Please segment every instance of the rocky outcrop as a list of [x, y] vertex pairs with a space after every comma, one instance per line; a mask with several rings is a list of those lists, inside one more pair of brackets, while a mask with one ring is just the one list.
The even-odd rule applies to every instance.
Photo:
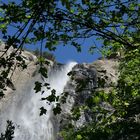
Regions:
[[[20, 55], [23, 59], [24, 60], [26, 65], [27, 65], [27, 68], [24, 69], [21, 67], [16, 66], [16, 60], [15, 60], [10, 72], [8, 76], [8, 77], [10, 80], [11, 81], [6, 88], [6, 90], [4, 92], [4, 97], [0, 99], [0, 111], [4, 106], [4, 104], [14, 96], [19, 93], [24, 91], [25, 93], [26, 91], [27, 90], [32, 89], [34, 86], [34, 82], [42, 80], [40, 76], [40, 74], [38, 74], [38, 72], [40, 65], [39, 65], [37, 57], [32, 53], [28, 51], [25, 50], [24, 49]], [[11, 47], [4, 55], [3, 57], [6, 58], [11, 52], [16, 51]], [[46, 68], [49, 68], [53, 63], [52, 61], [46, 60], [47, 64], [44, 64]], [[5, 50], [4, 47], [5, 47], [4, 44], [2, 44], [0, 50], [0, 56], [2, 55]], [[0, 70], [0, 74], [3, 70], [3, 69], [2, 67]], [[48, 66], [48, 61], [51, 64], [49, 65]]]
[[[71, 116], [71, 110], [73, 107], [80, 106], [84, 104], [85, 104], [86, 99], [90, 98], [91, 95], [92, 97], [93, 92], [99, 90], [104, 90], [105, 92], [109, 92], [112, 88], [114, 86], [117, 84], [118, 74], [118, 63], [117, 59], [101, 59], [103, 60], [98, 60], [90, 64], [85, 64], [87, 63], [82, 64], [78, 64], [75, 66], [70, 74], [71, 76], [71, 80], [70, 80], [65, 88], [64, 92], [68, 93], [68, 97], [65, 104], [62, 106], [63, 110], [62, 108], [63, 111], [60, 117], [61, 122], [60, 127], [60, 129], [64, 127], [66, 123], [67, 125], [71, 120], [67, 118], [70, 116]], [[88, 122], [93, 119], [94, 116], [88, 111], [89, 112], [80, 112], [81, 115], [78, 121], [77, 121], [73, 123], [77, 125], [75, 126], [80, 126], [84, 124], [86, 122]], [[105, 103], [102, 103], [101, 106], [103, 106], [103, 107], [113, 111], [113, 108], [109, 105]]]
[[[91, 97], [94, 91], [103, 90], [107, 92], [111, 90], [113, 86], [117, 84], [118, 74], [118, 63], [117, 59], [101, 59], [89, 64], [85, 63], [81, 64], [77, 64], [69, 74], [71, 76], [71, 80], [69, 81], [65, 87], [64, 92], [65, 94], [66, 92], [66, 103], [65, 103], [61, 105], [62, 109], [62, 110], [61, 114], [57, 116], [59, 118], [57, 118], [60, 123], [59, 129], [61, 130], [65, 125], [66, 124], [71, 121], [69, 117], [71, 116], [71, 109], [74, 107], [83, 105], [87, 99]], [[28, 93], [29, 89], [32, 88], [35, 81], [40, 79], [40, 75], [36, 74], [38, 73], [39, 66], [37, 64], [37, 58], [31, 53], [27, 51], [23, 51], [21, 55], [27, 65], [27, 69], [23, 69], [17, 66], [13, 73], [9, 73], [12, 75], [11, 81], [12, 79], [12, 84], [8, 86], [6, 91], [5, 92], [5, 98], [2, 99], [0, 103], [0, 109], [3, 108], [3, 102], [5, 102], [11, 98], [12, 98], [14, 93], [22, 92], [22, 90], [27, 90], [26, 93]], [[80, 112], [80, 117], [78, 121], [72, 122], [76, 124], [76, 126], [80, 126], [87, 122], [91, 121], [94, 117], [90, 111], [83, 111], [85, 112]], [[54, 71], [51, 71], [54, 73], [56, 69], [61, 69], [62, 64], [58, 64], [56, 63], [53, 67]], [[106, 108], [113, 111], [113, 108], [107, 104], [105, 103], [100, 104], [105, 108]], [[9, 54], [11, 50], [8, 50], [5, 55], [9, 55]], [[52, 62], [50, 62], [51, 64], [52, 66]], [[48, 67], [48, 65], [45, 66]]]

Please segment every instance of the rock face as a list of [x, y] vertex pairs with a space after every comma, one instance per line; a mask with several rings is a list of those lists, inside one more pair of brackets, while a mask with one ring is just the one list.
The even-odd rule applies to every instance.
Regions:
[[[38, 61], [37, 57], [32, 53], [28, 51], [24, 50], [20, 52], [17, 52], [17, 54], [19, 53], [21, 57], [22, 59], [23, 57], [23, 60], [27, 66], [28, 67], [24, 69], [20, 67], [18, 67], [16, 59], [15, 59], [12, 68], [11, 66], [11, 70], [8, 76], [9, 80], [10, 79], [12, 83], [11, 85], [8, 85], [7, 89], [9, 90], [5, 91], [5, 95], [6, 95], [10, 92], [14, 92], [14, 90], [19, 89], [28, 83], [26, 82], [29, 81], [36, 75], [39, 68]], [[3, 58], [7, 58], [10, 54], [16, 51], [17, 50], [11, 47], [6, 52], [5, 46], [6, 45], [2, 44], [0, 46], [0, 56], [2, 56], [3, 55]], [[53, 62], [50, 60], [46, 60], [45, 68], [46, 66], [46, 68], [53, 65]], [[0, 74], [3, 68], [0, 67]], [[4, 55], [2, 54], [4, 53]]]
[[[111, 87], [117, 84], [118, 74], [118, 70], [117, 72], [118, 66], [118, 61], [115, 59], [100, 59], [102, 60], [98, 60], [93, 63], [89, 64], [84, 63], [82, 64], [77, 64], [69, 74], [70, 76], [71, 74], [71, 79], [67, 84], [64, 89], [64, 92], [68, 94], [65, 104], [62, 104], [62, 111], [61, 115], [58, 115], [58, 121], [61, 122], [59, 127], [60, 131], [64, 126], [66, 124], [70, 121], [69, 117], [71, 114], [71, 109], [75, 106], [80, 106], [84, 104], [86, 100], [86, 99], [90, 97], [93, 91], [98, 90], [104, 90], [107, 92], [113, 88]], [[13, 93], [30, 88], [28, 85], [32, 85], [33, 87], [33, 83], [37, 80], [40, 79], [40, 76], [36, 74], [39, 68], [37, 64], [37, 58], [31, 53], [27, 51], [23, 51], [22, 54], [21, 54], [27, 65], [27, 69], [16, 68], [12, 76], [12, 81], [13, 85], [10, 85], [5, 93], [5, 98], [1, 99], [0, 102], [0, 110], [4, 107], [2, 102], [6, 102], [10, 98], [12, 98], [12, 93]], [[92, 114], [89, 112], [80, 112], [81, 114], [80, 118], [78, 121], [74, 122], [77, 126], [81, 126], [83, 123], [88, 122], [93, 118]], [[106, 107], [111, 110], [113, 111], [113, 109], [108, 105], [102, 102], [102, 106]], [[62, 64], [57, 64], [53, 66], [56, 69], [62, 66], [60, 65]], [[9, 52], [7, 52], [8, 56]], [[52, 66], [52, 61], [51, 64]]]
[[[16, 66], [16, 60], [15, 62], [12, 68], [11, 67], [11, 71], [8, 76], [8, 77], [11, 81], [11, 84], [9, 84], [4, 92], [5, 95], [4, 98], [0, 99], [0, 109], [3, 108], [3, 104], [9, 100], [11, 98], [13, 98], [13, 95], [26, 90], [27, 89], [32, 89], [34, 86], [34, 82], [41, 79], [40, 75], [38, 74], [39, 66], [38, 60], [36, 56], [32, 53], [28, 51], [24, 50], [23, 52], [22, 50], [21, 56], [25, 62], [25, 63], [27, 66], [28, 67], [24, 69], [20, 67]], [[6, 58], [10, 53], [14, 51], [15, 50], [11, 47], [5, 54], [6, 55], [2, 56]], [[47, 64], [45, 64], [46, 69], [47, 68], [51, 66], [52, 66], [53, 62], [48, 60], [46, 60]], [[5, 50], [4, 47], [4, 44], [2, 44], [0, 50], [0, 57]], [[0, 73], [1, 73], [2, 69], [0, 69]], [[48, 65], [48, 63], [49, 61], [50, 65]]]
[[[66, 101], [66, 104], [63, 105], [63, 111], [60, 117], [61, 122], [63, 122], [60, 125], [60, 129], [64, 127], [70, 120], [68, 118], [71, 114], [70, 110], [71, 112], [72, 107], [80, 106], [84, 104], [87, 98], [89, 98], [93, 92], [93, 91], [100, 90], [105, 90], [103, 91], [108, 92], [113, 88], [111, 87], [117, 84], [118, 74], [118, 70], [117, 72], [118, 66], [118, 61], [115, 59], [101, 59], [103, 60], [98, 60], [91, 64], [78, 64], [75, 66], [70, 74], [71, 75], [71, 79], [68, 83], [64, 90], [64, 92], [66, 92], [68, 93], [68, 97]], [[82, 125], [86, 122], [88, 122], [93, 119], [94, 116], [89, 112], [81, 112], [81, 115], [78, 121], [72, 123], [76, 124], [77, 127]], [[101, 105], [109, 110], [113, 111], [113, 108], [107, 104], [106, 103], [102, 103]]]

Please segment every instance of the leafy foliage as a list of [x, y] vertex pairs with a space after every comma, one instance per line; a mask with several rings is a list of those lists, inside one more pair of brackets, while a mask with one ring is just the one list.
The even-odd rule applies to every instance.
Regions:
[[[120, 73], [118, 82], [117, 86], [112, 89], [109, 93], [107, 93], [103, 90], [101, 90], [97, 91], [94, 88], [92, 93], [86, 100], [85, 98], [85, 103], [80, 106], [74, 106], [73, 110], [72, 111], [72, 120], [75, 121], [79, 120], [80, 116], [82, 115], [81, 112], [88, 112], [88, 113], [92, 119], [88, 122], [86, 122], [80, 127], [74, 126], [68, 130], [67, 127], [63, 129], [61, 134], [64, 138], [66, 140], [73, 139], [78, 140], [79, 138], [85, 140], [90, 140], [94, 139], [101, 140], [107, 139], [108, 140], [120, 140], [125, 139], [132, 140], [136, 140], [140, 139], [139, 133], [140, 129], [140, 94], [140, 90], [139, 86], [140, 76], [139, 68], [140, 64], [140, 48], [139, 47], [137, 48], [125, 49], [123, 56], [120, 61], [120, 66], [119, 71]], [[99, 87], [97, 88], [104, 88], [105, 80], [106, 79], [99, 79], [98, 82]], [[80, 86], [80, 90], [81, 91], [77, 90], [77, 94], [80, 94], [84, 88], [84, 86]], [[78, 81], [77, 87], [79, 90], [79, 85], [83, 85], [83, 81]], [[101, 103], [105, 103], [108, 107], [107, 108]]]
[[[140, 52], [139, 35], [140, 25], [139, 17], [140, 5], [138, 0], [128, 0], [124, 1], [116, 0], [62, 0], [58, 1], [54, 0], [49, 1], [41, 0], [43, 1], [33, 0], [21, 0], [20, 4], [13, 2], [6, 3], [2, 0], [0, 6], [1, 17], [0, 18], [0, 32], [5, 43], [5, 48], [0, 55], [0, 67], [3, 71], [0, 71], [0, 96], [3, 96], [3, 91], [10, 82], [11, 82], [8, 76], [15, 63], [18, 62], [17, 66], [20, 66], [26, 68], [25, 62], [20, 55], [24, 45], [31, 44], [40, 43], [41, 56], [39, 57], [40, 67], [39, 71], [43, 77], [47, 78], [47, 71], [43, 65], [45, 61], [43, 57], [42, 50], [43, 46], [49, 50], [54, 52], [60, 42], [62, 45], [70, 44], [76, 48], [80, 53], [83, 42], [90, 38], [94, 41], [89, 51], [92, 52], [97, 49], [101, 51], [104, 56], [110, 56], [112, 55], [119, 56], [120, 62], [120, 75], [117, 87], [115, 87], [111, 92], [107, 94], [103, 91], [97, 92], [93, 89], [93, 94], [88, 98], [83, 106], [75, 107], [73, 110], [73, 119], [77, 121], [80, 116], [80, 111], [90, 111], [95, 117], [92, 121], [79, 128], [77, 128], [71, 125], [68, 125], [68, 129], [62, 130], [62, 135], [65, 140], [75, 140], [109, 139], [113, 140], [114, 139], [139, 139], [139, 123], [135, 120], [139, 113], [139, 100], [140, 90], [139, 86], [140, 76], [139, 70], [140, 62]], [[110, 112], [101, 106], [101, 102], [105, 102], [111, 105], [115, 110]], [[77, 81], [78, 85], [76, 92], [80, 92], [88, 81]], [[53, 89], [51, 95], [45, 99], [51, 102], [54, 101], [58, 101], [58, 96], [57, 98]], [[36, 93], [37, 92], [41, 91], [42, 83], [36, 81], [35, 86]], [[59, 114], [61, 110], [59, 102], [54, 109], [54, 114]], [[103, 87], [105, 83], [105, 79], [98, 79], [100, 87]], [[12, 26], [14, 29], [15, 33], [10, 34], [8, 29]], [[12, 47], [14, 48], [12, 52], [5, 57], [6, 53]], [[47, 112], [42, 106], [40, 115], [44, 114]], [[100, 47], [96, 43], [99, 40], [104, 44]], [[60, 100], [65, 103], [66, 96]], [[45, 87], [49, 88], [48, 83]]]
[[[7, 67], [6, 74], [10, 73], [11, 67], [15, 63], [14, 59], [16, 58], [20, 63], [20, 66], [26, 68], [25, 62], [23, 60], [20, 56], [22, 49], [25, 45], [31, 44], [40, 43], [40, 54], [43, 55], [42, 50], [43, 46], [51, 51], [55, 51], [57, 45], [61, 43], [61, 44], [65, 45], [69, 43], [77, 49], [77, 51], [81, 51], [81, 46], [83, 46], [83, 42], [90, 38], [95, 42], [97, 40], [102, 40], [103, 44], [102, 53], [106, 53], [105, 49], [109, 55], [115, 52], [119, 49], [135, 48], [139, 45], [133, 41], [133, 36], [138, 41], [139, 19], [139, 5], [137, 0], [127, 1], [107, 0], [101, 1], [97, 0], [93, 1], [86, 1], [68, 0], [66, 1], [62, 0], [58, 1], [52, 0], [50, 2], [46, 1], [30, 0], [23, 0], [18, 4], [13, 1], [6, 3], [2, 0], [0, 4], [1, 12], [0, 24], [1, 32], [3, 39], [5, 43], [5, 49], [2, 53], [0, 59], [0, 67], [3, 68]], [[0, 88], [4, 89], [6, 85], [7, 76], [2, 76], [1, 79], [2, 86]], [[8, 55], [6, 59], [2, 57], [6, 54], [6, 52], [12, 47], [16, 49]], [[97, 46], [94, 42], [90, 49], [90, 50], [99, 49], [100, 46]], [[41, 64], [45, 62], [42, 56], [39, 59]], [[13, 28], [13, 34], [9, 33], [9, 29]], [[134, 33], [137, 32], [137, 35]]]
[[14, 130], [15, 128], [12, 122], [11, 121], [7, 121], [7, 124], [6, 129], [4, 134], [2, 133], [1, 132], [0, 140], [11, 140], [15, 137], [13, 136], [14, 134]]
[[40, 116], [42, 116], [42, 115], [47, 113], [47, 110], [43, 107], [41, 107], [40, 110]]

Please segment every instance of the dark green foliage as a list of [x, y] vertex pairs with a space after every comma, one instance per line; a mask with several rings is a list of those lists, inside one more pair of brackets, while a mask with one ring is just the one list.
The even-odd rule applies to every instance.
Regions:
[[56, 107], [53, 108], [53, 111], [54, 115], [60, 114], [62, 109], [61, 110], [61, 106], [59, 102], [58, 104], [57, 102]]
[[[78, 128], [76, 126], [68, 131], [67, 129], [63, 129], [62, 134], [65, 139], [66, 140], [72, 139], [79, 140], [77, 139], [87, 140], [91, 140], [95, 139], [100, 140], [136, 140], [140, 139], [140, 134], [139, 136], [140, 129], [140, 125], [139, 123], [140, 119], [139, 114], [140, 116], [140, 99], [139, 101], [140, 96], [140, 92], [139, 83], [140, 79], [139, 75], [140, 75], [139, 69], [140, 63], [140, 54], [139, 49], [132, 48], [131, 50], [126, 50], [124, 55], [120, 63], [120, 74], [117, 86], [111, 89], [113, 90], [108, 93], [105, 93], [105, 92], [101, 90], [97, 91], [93, 88], [93, 92], [86, 100], [85, 98], [85, 103], [80, 106], [74, 106], [73, 110], [72, 111], [73, 121], [78, 120], [81, 114], [80, 112], [88, 112], [88, 116], [89, 114], [92, 119], [90, 122], [84, 122], [86, 123], [82, 126]], [[99, 88], [104, 88], [105, 80], [106, 79], [98, 79], [98, 85], [100, 85]], [[109, 108], [102, 106], [102, 102], [105, 102], [107, 106], [108, 105]], [[83, 90], [84, 90], [84, 86], [81, 86], [81, 88], [78, 94]], [[79, 83], [77, 86], [82, 82], [78, 81]], [[103, 80], [103, 85], [102, 83]]]
[[12, 140], [14, 138], [13, 134], [14, 136], [14, 132], [15, 128], [12, 122], [13, 121], [7, 121], [7, 124], [6, 129], [4, 134], [2, 133], [0, 137], [0, 140]]
[[42, 115], [47, 113], [47, 110], [43, 107], [41, 107], [40, 110], [40, 116], [42, 116]]
[[103, 88], [105, 85], [105, 79], [103, 78], [98, 77], [98, 86]]
[[50, 84], [49, 83], [45, 83], [44, 86], [48, 89], [50, 89]]
[[34, 89], [36, 93], [40, 91], [41, 91], [42, 85], [42, 83], [41, 83], [37, 81], [36, 80]]
[[[37, 49], [35, 54], [39, 55], [38, 59], [40, 64], [40, 73], [43, 77], [47, 78], [47, 71], [43, 65], [46, 61], [43, 57], [55, 60], [54, 57], [46, 52], [42, 52], [43, 46], [53, 52], [61, 42], [64, 45], [70, 44], [76, 48], [79, 53], [81, 51], [81, 47], [88, 38], [92, 39], [93, 43], [89, 50], [91, 53], [99, 49], [103, 56], [114, 56], [119, 58], [120, 64], [119, 74], [120, 73], [118, 84], [112, 91], [106, 94], [102, 91], [95, 92], [93, 88], [93, 94], [87, 98], [84, 105], [75, 107], [72, 111], [73, 119], [76, 120], [80, 117], [80, 111], [88, 111], [95, 116], [92, 121], [79, 128], [67, 126], [61, 133], [65, 140], [94, 140], [92, 139], [101, 140], [131, 140], [139, 139], [139, 125], [137, 121], [135, 121], [136, 117], [139, 113], [139, 103], [140, 87], [139, 83], [140, 79], [140, 74], [139, 70], [140, 66], [140, 49], [139, 36], [140, 24], [139, 17], [140, 5], [138, 0], [128, 0], [124, 1], [118, 0], [82, 0], [79, 4], [79, 0], [63, 0], [57, 1], [53, 0], [49, 1], [29, 0], [21, 0], [21, 2], [18, 6], [15, 2], [3, 3], [0, 4], [1, 17], [0, 18], [0, 32], [6, 45], [0, 57], [0, 68], [3, 68], [0, 72], [0, 95], [3, 96], [3, 91], [10, 82], [8, 76], [12, 69], [15, 63], [22, 68], [27, 68], [25, 62], [20, 55], [25, 44], [31, 44], [40, 43], [40, 54]], [[76, 92], [79, 93], [85, 88], [88, 78], [84, 81], [77, 81], [77, 88]], [[52, 89], [52, 95], [41, 100], [47, 100], [51, 102], [58, 101], [59, 97], [56, 97], [55, 93]], [[108, 111], [100, 105], [102, 101], [111, 105], [114, 111]], [[98, 78], [98, 85], [100, 88], [104, 87], [106, 79]], [[35, 82], [35, 91], [37, 92], [41, 91], [42, 84], [39, 82]], [[61, 111], [61, 105], [58, 103], [54, 109], [54, 114], [59, 114]], [[16, 49], [5, 58], [4, 56], [11, 47], [12, 46]], [[8, 32], [10, 25], [14, 26], [14, 32], [11, 36]], [[41, 111], [41, 115], [46, 113], [46, 111], [42, 106]], [[65, 94], [61, 101], [65, 104], [66, 98]], [[99, 39], [102, 44], [102, 49], [98, 43]], [[45, 85], [49, 90], [49, 85]], [[94, 120], [98, 119], [98, 121]]]
[[45, 98], [42, 98], [42, 100], [46, 100], [50, 102], [55, 102], [56, 101], [56, 97], [55, 92], [57, 92], [53, 89], [51, 92], [52, 94]]
[[73, 113], [72, 116], [73, 120], [78, 120], [79, 119], [81, 115], [80, 111], [80, 107], [75, 107], [70, 111]]
[[39, 70], [39, 72], [44, 78], [48, 78], [48, 73], [47, 68], [46, 68], [42, 66], [41, 66]]
[[[124, 2], [115, 0], [99, 1], [82, 1], [80, 5], [77, 0], [72, 0], [62, 1], [64, 0], [57, 1], [53, 1], [48, 2], [44, 1], [21, 0], [21, 4], [17, 5], [16, 2], [12, 2], [6, 3], [2, 0], [1, 5], [0, 4], [1, 10], [0, 27], [4, 42], [5, 42], [6, 46], [0, 58], [0, 67], [8, 67], [10, 70], [14, 63], [13, 58], [15, 58], [20, 62], [19, 66], [26, 68], [25, 62], [21, 60], [20, 54], [25, 44], [31, 44], [40, 43], [40, 49], [35, 51], [36, 55], [40, 55], [39, 60], [41, 64], [45, 62], [44, 57], [49, 59], [54, 60], [54, 56], [47, 52], [43, 52], [43, 46], [52, 51], [56, 49], [58, 44], [62, 43], [63, 45], [70, 44], [76, 48], [80, 53], [84, 41], [89, 38], [93, 39], [93, 43], [89, 51], [98, 49], [98, 45], [94, 43], [95, 40], [102, 40], [103, 44], [101, 51], [104, 55], [108, 54], [109, 55], [113, 54], [123, 48], [135, 48], [139, 45], [133, 42], [133, 38], [138, 41], [139, 19], [139, 15], [138, 13], [139, 9], [139, 5], [137, 0], [128, 1]], [[3, 57], [6, 53], [11, 47], [12, 45], [16, 50], [11, 53], [5, 61]], [[11, 35], [7, 32], [12, 24], [15, 32]], [[137, 32], [137, 34], [134, 33]]]
[[60, 103], [64, 104], [65, 102], [66, 104], [66, 100], [69, 94], [68, 92], [64, 92], [61, 94]]

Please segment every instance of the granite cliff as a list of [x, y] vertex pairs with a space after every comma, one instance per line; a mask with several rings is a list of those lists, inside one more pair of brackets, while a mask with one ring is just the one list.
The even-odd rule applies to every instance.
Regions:
[[[111, 90], [113, 86], [117, 84], [118, 74], [118, 63], [117, 59], [101, 59], [89, 64], [85, 63], [81, 64], [76, 64], [68, 74], [71, 78], [67, 83], [64, 88], [63, 92], [68, 94], [67, 95], [66, 101], [65, 103], [61, 105], [62, 109], [62, 111], [60, 115], [58, 115], [52, 119], [54, 124], [58, 127], [56, 131], [60, 131], [69, 120], [69, 116], [71, 115], [71, 109], [75, 106], [80, 106], [85, 103], [86, 99], [90, 97], [93, 91], [102, 90], [106, 90], [104, 91], [109, 92]], [[5, 97], [0, 100], [0, 107], [1, 113], [3, 113], [5, 109], [6, 110], [10, 100], [20, 100], [17, 105], [21, 106], [20, 103], [26, 104], [26, 100], [25, 99], [30, 98], [30, 97], [27, 93], [32, 91], [32, 90], [34, 86], [34, 82], [41, 79], [41, 77], [38, 73], [38, 71], [39, 67], [37, 58], [31, 53], [27, 51], [23, 51], [21, 55], [27, 65], [27, 69], [22, 69], [19, 67], [16, 68], [12, 74], [11, 80], [12, 82], [7, 88], [5, 92]], [[76, 126], [80, 126], [87, 122], [91, 120], [96, 117], [89, 111], [83, 111], [85, 112], [80, 112], [80, 116], [78, 120], [74, 122], [71, 122], [76, 124]], [[45, 67], [49, 69], [56, 69], [52, 71], [55, 73], [58, 69], [63, 69], [63, 64], [60, 64], [54, 63], [48, 60], [45, 61], [49, 62], [48, 61], [51, 63], [48, 65], [46, 63]], [[110, 110], [114, 111], [112, 107], [106, 103], [102, 103], [101, 106], [103, 106], [109, 110]], [[23, 95], [19, 98], [17, 95], [21, 93], [22, 92], [26, 93], [26, 94], [27, 98], [23, 99], [22, 101]], [[10, 50], [9, 50], [6, 55], [8, 55], [8, 54]], [[62, 82], [61, 80], [60, 78], [60, 82]], [[60, 139], [62, 138], [58, 138], [56, 139]], [[14, 95], [17, 94], [16, 96]]]
[[[71, 79], [67, 84], [65, 87], [64, 92], [68, 93], [67, 99], [65, 104], [61, 106], [63, 107], [62, 112], [59, 118], [60, 122], [60, 131], [66, 124], [71, 123], [72, 123], [78, 127], [83, 125], [85, 123], [92, 121], [93, 119], [97, 119], [97, 115], [96, 117], [94, 113], [93, 115], [89, 110], [80, 112], [80, 116], [79, 116], [78, 120], [74, 121], [74, 122], [69, 119], [70, 117], [71, 119], [71, 111], [73, 108], [74, 107], [79, 107], [85, 104], [85, 103], [88, 98], [90, 99], [96, 90], [97, 91], [103, 90], [107, 93], [112, 90], [112, 89], [116, 84], [117, 86], [118, 72], [118, 63], [117, 59], [101, 59], [89, 64], [84, 63], [82, 64], [78, 64], [75, 66], [70, 74], [71, 75]], [[106, 102], [102, 102], [101, 105], [103, 107], [107, 109], [108, 110], [113, 112], [114, 110], [110, 105], [105, 103]]]

